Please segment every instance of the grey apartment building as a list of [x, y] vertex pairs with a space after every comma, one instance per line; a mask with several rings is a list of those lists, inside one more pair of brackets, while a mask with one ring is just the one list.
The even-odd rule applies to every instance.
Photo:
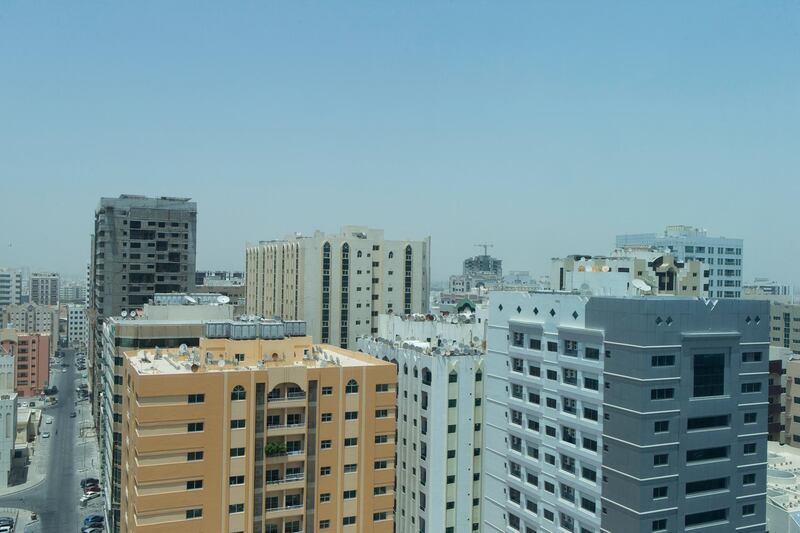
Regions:
[[101, 344], [103, 319], [110, 316], [120, 316], [122, 312], [129, 314], [141, 308], [155, 293], [186, 292], [193, 288], [195, 277], [197, 207], [187, 198], [160, 197], [156, 198], [133, 195], [122, 195], [118, 198], [102, 198], [95, 212], [90, 273], [89, 322], [95, 326], [89, 328], [90, 340], [90, 387], [92, 392], [93, 412], [97, 424], [99, 415], [98, 394], [102, 371]]
[[769, 308], [768, 302], [680, 297], [615, 298], [549, 293], [493, 293], [490, 302], [486, 389], [483, 532], [518, 532], [565, 531], [577, 533], [620, 532], [764, 532], [767, 448]]

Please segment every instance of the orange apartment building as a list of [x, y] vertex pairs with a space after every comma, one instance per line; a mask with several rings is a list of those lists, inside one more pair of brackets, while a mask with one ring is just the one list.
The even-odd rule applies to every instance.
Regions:
[[22, 397], [36, 396], [43, 393], [49, 382], [49, 365], [50, 343], [51, 339], [49, 335], [35, 334], [21, 334], [12, 329], [0, 329], [0, 345], [7, 352], [14, 356], [15, 389], [18, 395]]
[[[393, 532], [396, 366], [360, 353], [327, 345], [313, 345], [303, 322], [224, 322], [206, 324], [206, 336], [200, 340], [200, 349], [125, 352], [122, 432], [120, 525], [122, 533], [289, 533], [300, 532], [389, 533]], [[298, 337], [284, 334], [291, 328]]]

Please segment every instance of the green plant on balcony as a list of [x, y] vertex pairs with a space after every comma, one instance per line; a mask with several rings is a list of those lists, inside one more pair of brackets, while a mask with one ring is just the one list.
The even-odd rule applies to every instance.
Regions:
[[280, 442], [268, 442], [265, 447], [265, 453], [267, 457], [283, 455], [287, 453], [287, 448], [285, 444]]

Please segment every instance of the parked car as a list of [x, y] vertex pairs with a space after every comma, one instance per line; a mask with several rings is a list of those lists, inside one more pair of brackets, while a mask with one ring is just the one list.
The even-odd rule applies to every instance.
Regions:
[[0, 533], [13, 533], [13, 526], [7, 525], [0, 525]]
[[100, 497], [101, 493], [100, 491], [95, 491], [97, 492], [93, 492], [86, 494], [84, 494], [80, 499], [80, 503], [81, 505], [85, 505], [85, 504], [93, 499]]
[[84, 527], [89, 526], [94, 526], [96, 527], [104, 523], [104, 516], [99, 514], [93, 514], [85, 517], [83, 523]]
[[95, 484], [91, 484], [91, 485], [87, 484], [83, 489], [85, 494], [100, 492], [100, 488], [99, 485]]
[[97, 478], [93, 478], [89, 477], [90, 478], [85, 478], [81, 480], [80, 484], [81, 488], [83, 488], [87, 485], [92, 484], [99, 484], [99, 480]]
[[76, 416], [77, 416], [75, 411], [72, 411], [70, 414], [70, 418], [76, 418]]
[[0, 526], [9, 526], [7, 525], [13, 526], [14, 524], [14, 520], [12, 517], [2, 516], [4, 517], [0, 517]]

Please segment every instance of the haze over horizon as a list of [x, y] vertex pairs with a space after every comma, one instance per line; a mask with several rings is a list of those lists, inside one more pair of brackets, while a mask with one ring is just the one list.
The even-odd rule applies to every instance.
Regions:
[[610, 5], [519, 4], [458, 9], [452, 4], [388, 5], [354, 2], [336, 6], [292, 3], [250, 4], [233, 11], [208, 2], [124, 5], [7, 3], [0, 6], [0, 71], [9, 82], [0, 85], [0, 167], [6, 231], [0, 244], [0, 267], [27, 267], [80, 275], [88, 262], [93, 214], [100, 197], [124, 193], [192, 197], [198, 204], [197, 269], [244, 269], [244, 243], [354, 224], [384, 229], [388, 239], [432, 237], [432, 281], [461, 271], [461, 260], [479, 252], [474, 243], [493, 242], [491, 254], [504, 260], [504, 270], [530, 270], [537, 275], [547, 273], [550, 258], [575, 253], [608, 254], [618, 233], [659, 232], [669, 223], [706, 227], [711, 235], [745, 239], [744, 280], [762, 276], [795, 284], [800, 253], [796, 243], [800, 123], [799, 6], [794, 3], [710, 2], [673, 6], [620, 2]]

